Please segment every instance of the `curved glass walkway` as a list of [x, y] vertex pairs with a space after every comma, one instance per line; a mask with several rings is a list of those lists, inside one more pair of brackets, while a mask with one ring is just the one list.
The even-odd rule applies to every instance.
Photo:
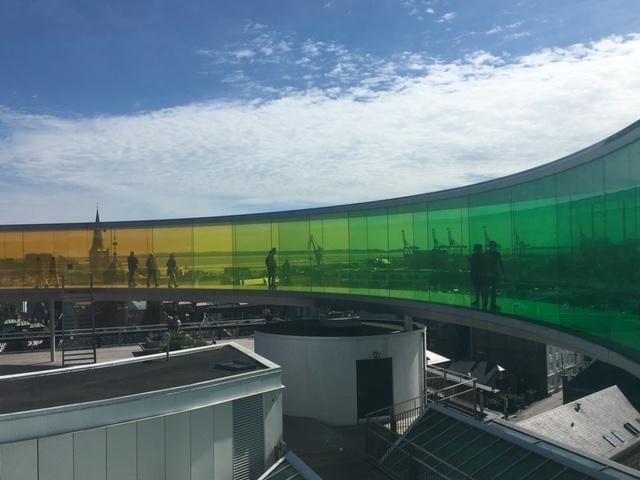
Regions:
[[168, 288], [170, 277], [166, 266], [171, 253], [175, 255], [178, 288], [267, 290], [266, 255], [273, 248], [277, 248], [277, 290], [282, 291], [338, 293], [404, 299], [474, 308], [469, 256], [476, 244], [484, 251], [495, 241], [505, 269], [496, 286], [499, 313], [569, 332], [640, 362], [640, 122], [585, 150], [543, 166], [511, 176], [471, 186], [423, 195], [352, 205], [276, 213], [198, 219], [54, 225], [0, 226], [0, 289], [69, 287], [128, 288], [128, 255], [133, 251], [139, 262], [134, 279], [138, 288], [156, 284], [153, 274], [148, 280], [147, 260], [151, 253], [155, 258], [159, 288]]

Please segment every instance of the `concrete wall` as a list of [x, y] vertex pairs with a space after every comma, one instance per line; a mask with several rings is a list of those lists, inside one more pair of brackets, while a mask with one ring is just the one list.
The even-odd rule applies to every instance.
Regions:
[[[233, 433], [232, 401], [203, 408], [126, 423], [31, 440], [4, 444], [0, 445], [0, 480], [198, 480], [203, 479], [232, 480]], [[270, 465], [274, 460], [274, 448], [282, 439], [282, 398], [280, 390], [263, 394], [265, 433], [265, 465]]]
[[263, 394], [264, 434], [265, 432], [265, 465], [270, 465], [277, 460], [276, 450], [282, 442], [283, 422], [283, 400], [282, 390]]
[[261, 332], [255, 332], [255, 352], [282, 366], [285, 389], [283, 394], [284, 410], [285, 415], [311, 417], [332, 425], [352, 425], [357, 423], [357, 389], [356, 360], [374, 359], [374, 352], [379, 353], [381, 358], [392, 357], [394, 404], [420, 396], [422, 388], [424, 347], [422, 341], [423, 330], [365, 337], [315, 337], [278, 335]]

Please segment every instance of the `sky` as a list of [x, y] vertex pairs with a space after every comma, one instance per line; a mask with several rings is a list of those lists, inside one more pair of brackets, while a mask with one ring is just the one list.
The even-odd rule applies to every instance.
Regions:
[[597, 142], [640, 118], [640, 11], [637, 0], [567, 0], [559, 1], [499, 0], [219, 0], [114, 0], [107, 2], [72, 0], [0, 0], [0, 224], [76, 222], [92, 221], [98, 202], [102, 218], [108, 221], [212, 216], [305, 208], [391, 198], [471, 184], [547, 163]]

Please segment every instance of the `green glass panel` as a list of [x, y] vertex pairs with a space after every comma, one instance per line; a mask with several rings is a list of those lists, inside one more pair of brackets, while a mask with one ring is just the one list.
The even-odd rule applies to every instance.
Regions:
[[326, 268], [325, 266], [327, 261], [326, 252], [324, 244], [324, 228], [322, 218], [313, 217], [309, 222], [309, 237], [307, 247], [309, 251], [309, 280], [312, 291], [324, 291], [326, 282], [325, 274]]
[[631, 225], [632, 238], [640, 240], [640, 158], [640, 140], [624, 148], [625, 151], [629, 159], [629, 176], [634, 194], [634, 201], [632, 209], [632, 219], [628, 225]]
[[558, 303], [558, 262], [557, 239], [557, 218], [555, 180], [550, 177], [511, 187], [513, 236], [512, 240], [512, 252], [508, 267], [508, 281], [511, 285], [510, 294], [514, 300], [512, 313], [518, 316], [531, 318], [545, 323], [556, 324], [559, 316]]
[[559, 276], [564, 279], [559, 291], [560, 310], [559, 325], [573, 331], [584, 330], [589, 335], [606, 335], [609, 330], [609, 319], [600, 308], [606, 303], [606, 295], [593, 295], [593, 290], [599, 288], [602, 292], [602, 282], [607, 275], [605, 261], [609, 241], [606, 237], [604, 198], [604, 162], [600, 159], [558, 174], [557, 183], [557, 191], [566, 197], [558, 211], [558, 223], [569, 223], [565, 230], [569, 232], [569, 247], [561, 245], [559, 259]]
[[[487, 259], [487, 273], [481, 275], [485, 278], [484, 287], [486, 300], [482, 299], [482, 292], [478, 299], [478, 304], [483, 304], [483, 308], [490, 308], [496, 303], [503, 313], [514, 313], [514, 290], [518, 287], [512, 276], [512, 272], [517, 269], [517, 265], [513, 265], [512, 259], [514, 248], [514, 231], [512, 223], [511, 198], [511, 189], [502, 189], [481, 194], [477, 194], [469, 196], [469, 230], [472, 249], [476, 245], [481, 245], [483, 254]], [[488, 253], [491, 242], [496, 242], [496, 253], [492, 254]]]
[[229, 224], [217, 224], [215, 225], [195, 225], [193, 230], [194, 250], [194, 287], [199, 288], [232, 288], [234, 275], [233, 252], [233, 227]]
[[353, 294], [369, 295], [369, 273], [371, 266], [368, 246], [367, 223], [367, 217], [364, 212], [349, 213], [349, 285]]
[[276, 247], [272, 242], [272, 230], [271, 223], [242, 223], [234, 225], [233, 229], [234, 235], [234, 284], [236, 288], [247, 289], [267, 289], [267, 274], [265, 260], [271, 248]]
[[349, 217], [350, 287], [353, 294], [388, 296], [389, 292], [389, 282], [390, 264], [388, 248], [388, 222], [386, 210], [380, 210], [352, 213]]
[[426, 203], [417, 203], [412, 207], [413, 221], [413, 245], [410, 245], [410, 253], [408, 259], [411, 268], [414, 273], [415, 280], [413, 293], [416, 299], [424, 301], [429, 301], [429, 288], [430, 270], [429, 263], [431, 254], [430, 237], [430, 231], [428, 217], [428, 208]]
[[367, 245], [368, 249], [367, 258], [367, 263], [369, 294], [379, 296], [389, 296], [389, 286], [392, 267], [389, 257], [389, 244], [388, 215], [386, 209], [382, 209], [371, 212], [367, 215]]
[[316, 248], [322, 248], [322, 255], [320, 265], [313, 268], [313, 291], [324, 291], [336, 293], [350, 293], [350, 285], [349, 281], [350, 269], [349, 230], [349, 221], [345, 213], [345, 217], [321, 217], [311, 222], [311, 232], [317, 242]]
[[388, 216], [389, 258], [389, 281], [390, 295], [399, 298], [414, 298], [416, 288], [419, 283], [417, 278], [418, 272], [416, 257], [417, 248], [415, 244], [413, 207], [409, 206], [390, 209]]
[[469, 279], [467, 254], [469, 234], [467, 198], [433, 202], [429, 204], [428, 223], [430, 234], [429, 253], [425, 263], [429, 273], [428, 283], [430, 293], [429, 297], [432, 302], [456, 305], [468, 305], [469, 299]]
[[606, 239], [601, 242], [599, 254], [606, 264], [602, 270], [602, 284], [604, 288], [602, 303], [608, 310], [617, 312], [617, 314], [608, 316], [612, 341], [630, 345], [637, 345], [640, 340], [640, 320], [637, 316], [638, 303], [636, 299], [638, 288], [637, 273], [640, 267], [640, 241], [638, 237], [637, 214], [637, 187], [639, 169], [636, 165], [640, 160], [637, 156], [638, 144], [620, 149], [607, 157], [604, 161], [606, 220]]

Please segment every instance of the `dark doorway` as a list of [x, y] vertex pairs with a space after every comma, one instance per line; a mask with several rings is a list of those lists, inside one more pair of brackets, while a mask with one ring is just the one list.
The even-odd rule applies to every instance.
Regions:
[[393, 406], [393, 391], [392, 358], [381, 358], [383, 359], [363, 360], [356, 360], [357, 374], [357, 396], [358, 418], [364, 418], [368, 413]]

